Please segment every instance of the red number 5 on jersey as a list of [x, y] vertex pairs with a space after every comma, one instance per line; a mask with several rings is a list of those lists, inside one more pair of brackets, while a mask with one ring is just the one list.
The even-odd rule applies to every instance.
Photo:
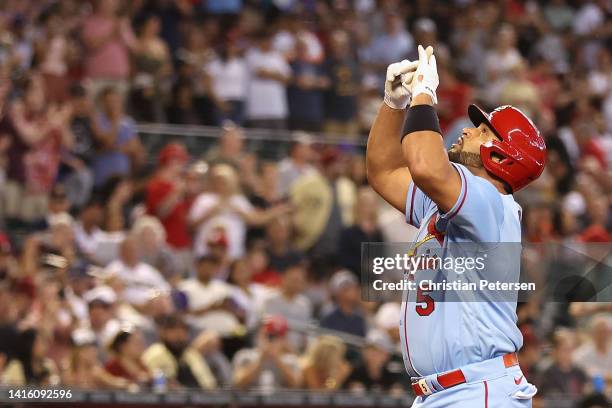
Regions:
[[428, 292], [423, 291], [420, 287], [417, 289], [416, 298], [417, 296], [416, 302], [417, 304], [415, 308], [416, 312], [421, 316], [429, 316], [435, 309], [435, 303], [432, 297], [424, 293]]

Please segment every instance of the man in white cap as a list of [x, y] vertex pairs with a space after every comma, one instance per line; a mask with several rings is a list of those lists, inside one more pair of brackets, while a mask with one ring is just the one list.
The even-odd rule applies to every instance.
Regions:
[[321, 327], [339, 331], [362, 337], [366, 336], [366, 323], [361, 308], [359, 284], [357, 277], [348, 270], [344, 269], [337, 272], [332, 276], [329, 282], [329, 289], [334, 301], [334, 307], [332, 311], [323, 316], [320, 323]]

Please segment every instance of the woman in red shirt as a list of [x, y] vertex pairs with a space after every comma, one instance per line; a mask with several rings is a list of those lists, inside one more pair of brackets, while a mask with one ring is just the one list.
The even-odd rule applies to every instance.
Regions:
[[123, 328], [117, 334], [111, 343], [110, 349], [114, 355], [108, 361], [105, 366], [106, 371], [115, 376], [127, 379], [131, 382], [141, 385], [147, 385], [151, 383], [152, 375], [142, 361], [141, 358], [144, 351], [144, 342], [141, 333], [131, 328]]

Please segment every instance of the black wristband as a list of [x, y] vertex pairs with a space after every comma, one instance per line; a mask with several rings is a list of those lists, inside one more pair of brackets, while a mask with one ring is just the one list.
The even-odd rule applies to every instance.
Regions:
[[400, 140], [400, 144], [406, 135], [413, 132], [422, 131], [433, 131], [441, 134], [441, 131], [437, 114], [433, 106], [425, 104], [412, 106], [408, 110], [408, 116]]

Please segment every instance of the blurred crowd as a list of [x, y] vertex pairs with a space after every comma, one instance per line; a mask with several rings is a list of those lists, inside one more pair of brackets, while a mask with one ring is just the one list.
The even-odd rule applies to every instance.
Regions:
[[[524, 241], [532, 243], [606, 245], [612, 232], [612, 3], [608, 0], [495, 1], [305, 0], [152, 0], [148, 1], [0, 0], [0, 331], [0, 384], [60, 384], [123, 389], [248, 387], [409, 391], [398, 344], [399, 303], [362, 302], [359, 287], [361, 242], [407, 242], [415, 232], [368, 187], [362, 150], [353, 146], [363, 143], [380, 103], [386, 65], [404, 59], [416, 60], [416, 44], [435, 47], [440, 78], [438, 111], [447, 146], [468, 126], [467, 105], [474, 101], [487, 109], [510, 103], [529, 115], [545, 136], [549, 151], [545, 174], [516, 197], [523, 207]], [[520, 364], [544, 397], [556, 394], [591, 395], [583, 407], [612, 392], [612, 309], [608, 303], [547, 303], [535, 298], [519, 306], [519, 323], [525, 338]], [[137, 124], [144, 122], [219, 126], [221, 136], [208, 151], [192, 152], [170, 135], [161, 150], [152, 152], [140, 137]], [[282, 160], [268, 160], [247, 148], [249, 128], [290, 132], [292, 141]], [[352, 141], [352, 146], [316, 143], [333, 134]], [[541, 265], [539, 251], [529, 251], [526, 266]]]

